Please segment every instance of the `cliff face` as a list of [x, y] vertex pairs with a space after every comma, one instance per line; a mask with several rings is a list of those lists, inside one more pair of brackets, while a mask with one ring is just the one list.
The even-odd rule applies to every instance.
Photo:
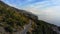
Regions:
[[35, 15], [31, 13], [24, 10], [20, 10], [13, 7], [8, 6], [8, 5], [1, 1], [0, 2], [0, 34], [60, 34], [57, 26], [52, 24], [50, 24], [41, 20], [38, 20], [38, 17]]

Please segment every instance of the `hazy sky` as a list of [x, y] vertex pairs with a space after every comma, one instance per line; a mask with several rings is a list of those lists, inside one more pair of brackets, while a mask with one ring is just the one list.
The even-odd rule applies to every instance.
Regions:
[[11, 6], [13, 6], [17, 8], [26, 10], [31, 12], [37, 15], [38, 15], [39, 19], [42, 20], [46, 21], [50, 23], [55, 24], [59, 26], [60, 26], [60, 0], [1, 0], [3, 1]]

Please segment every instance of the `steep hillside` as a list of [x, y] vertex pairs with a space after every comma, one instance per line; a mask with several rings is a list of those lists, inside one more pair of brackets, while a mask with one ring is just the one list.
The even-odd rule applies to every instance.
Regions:
[[[7, 5], [7, 4], [5, 4], [4, 2], [0, 1], [0, 34], [20, 34], [21, 32], [25, 34], [26, 33], [26, 34], [59, 34], [59, 32], [57, 32], [55, 30], [57, 30], [58, 29], [56, 25], [50, 24], [41, 20], [38, 20], [38, 17], [35, 15], [31, 13], [24, 10], [16, 9], [16, 8]], [[31, 25], [31, 26], [30, 26]], [[56, 28], [55, 28], [56, 27]], [[57, 29], [56, 28], [57, 28]], [[55, 29], [55, 30], [54, 29]], [[59, 30], [58, 31], [59, 31]], [[25, 32], [26, 31], [26, 32]], [[27, 32], [28, 31], [28, 32]], [[25, 33], [24, 32], [25, 32]]]
[[[50, 23], [44, 22], [45, 21], [37, 20], [37, 22], [32, 26], [33, 29], [28, 31], [27, 34], [60, 34], [60, 31], [58, 30], [58, 27], [56, 25], [53, 24], [49, 24]], [[59, 31], [59, 32], [58, 31]]]
[[0, 1], [0, 27], [4, 29], [2, 32], [5, 30], [5, 31], [10, 33], [15, 32], [19, 30], [21, 30], [19, 31], [23, 30], [25, 25], [29, 24], [29, 20], [38, 19], [36, 18], [38, 17], [33, 14], [29, 12], [23, 10], [19, 10], [15, 8], [11, 7], [4, 3], [5, 2]]

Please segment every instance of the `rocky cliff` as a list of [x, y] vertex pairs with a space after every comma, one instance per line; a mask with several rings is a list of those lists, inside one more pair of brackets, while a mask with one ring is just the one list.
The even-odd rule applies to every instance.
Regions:
[[26, 10], [21, 10], [10, 6], [1, 1], [0, 2], [0, 34], [60, 34], [60, 32], [58, 28], [59, 27], [53, 24], [50, 24], [44, 21], [40, 20], [38, 20], [38, 17], [30, 12], [24, 11]]

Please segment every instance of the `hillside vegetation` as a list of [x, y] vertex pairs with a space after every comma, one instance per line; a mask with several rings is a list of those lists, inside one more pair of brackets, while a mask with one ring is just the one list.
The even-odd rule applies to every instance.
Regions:
[[5, 29], [9, 29], [6, 31], [11, 32], [14, 30], [12, 29], [19, 29], [17, 28], [23, 29], [23, 26], [29, 23], [29, 21], [28, 17], [27, 17], [22, 13], [20, 13], [22, 11], [21, 9], [20, 12], [19, 11], [19, 10], [16, 9], [7, 5], [0, 1], [0, 26], [4, 27]]
[[[9, 32], [10, 34], [13, 34], [13, 32], [17, 32], [18, 30], [20, 31], [23, 30], [25, 25], [29, 24], [29, 20], [32, 20], [32, 25], [29, 31], [27, 32], [27, 34], [57, 34], [57, 32], [53, 31], [52, 27], [57, 27], [56, 25], [50, 24], [41, 20], [38, 20], [38, 17], [35, 15], [31, 13], [24, 10], [20, 10], [13, 7], [9, 6], [6, 4], [4, 2], [0, 1], [0, 27], [2, 27], [5, 30], [6, 33], [5, 34], [8, 34], [7, 32]], [[0, 34], [4, 34], [3, 31], [0, 29], [1, 31], [0, 31]], [[2, 32], [1, 32], [2, 31]]]

